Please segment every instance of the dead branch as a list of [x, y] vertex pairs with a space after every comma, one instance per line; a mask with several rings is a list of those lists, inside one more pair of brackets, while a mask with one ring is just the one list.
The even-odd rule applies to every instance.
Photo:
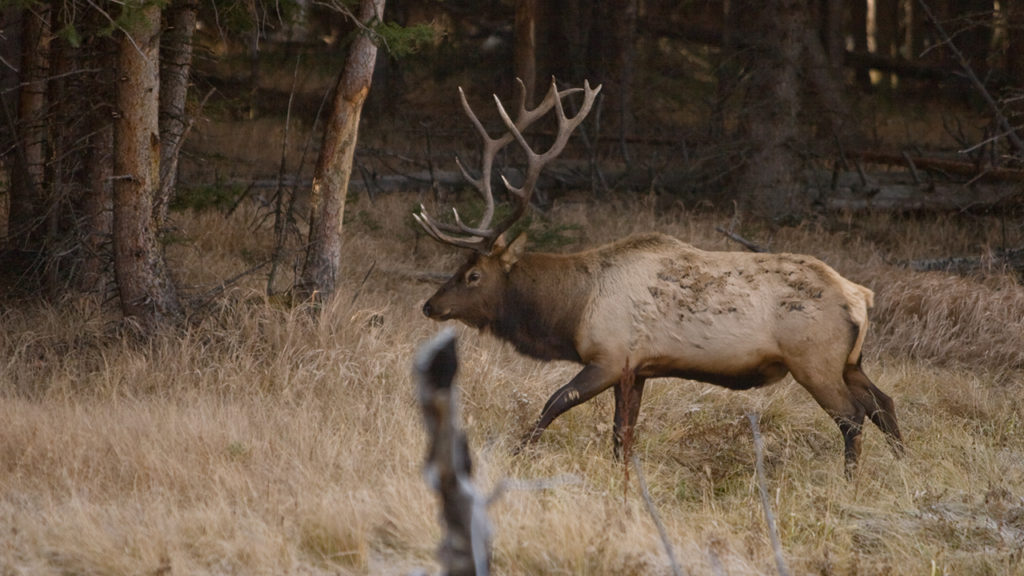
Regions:
[[[960, 182], [950, 182], [948, 178], [931, 177], [936, 169], [934, 165], [929, 172], [919, 171], [920, 183], [914, 183], [911, 172], [876, 172], [865, 182], [856, 172], [827, 173], [823, 172], [808, 177], [813, 182], [808, 193], [815, 196], [819, 205], [827, 210], [915, 212], [956, 212], [986, 210], [1019, 207], [1024, 201], [1024, 187], [1015, 182], [995, 182], [982, 185], [970, 185]], [[893, 161], [902, 160], [902, 156], [887, 156]], [[921, 160], [915, 160], [915, 165], [919, 170]]]
[[750, 241], [735, 233], [718, 226], [716, 230], [730, 239], [742, 245], [752, 252], [759, 253], [764, 253], [769, 251], [767, 249], [751, 241]]
[[[280, 158], [276, 189], [274, 200], [274, 244], [271, 269], [268, 275], [266, 290], [267, 294], [272, 294], [278, 268], [283, 258], [287, 226], [286, 203], [283, 183], [287, 166], [287, 155], [291, 121], [292, 108], [298, 80], [299, 66], [301, 59], [301, 53], [296, 58], [291, 87], [287, 104], [283, 136], [281, 142]], [[289, 188], [292, 199], [295, 193], [294, 188]], [[288, 204], [292, 203], [290, 198]]]
[[1024, 170], [993, 167], [988, 167], [983, 174], [976, 163], [949, 159], [912, 156], [908, 152], [897, 153], [866, 151], [851, 151], [847, 153], [849, 157], [858, 159], [871, 163], [896, 166], [905, 165], [915, 173], [917, 169], [934, 170], [945, 174], [973, 178], [982, 175], [988, 182], [1024, 182]]
[[[861, 170], [830, 170], [826, 173], [811, 174], [806, 194], [819, 199], [824, 210], [872, 210], [909, 212], [922, 211], [941, 212], [1013, 207], [1024, 204], [1024, 170], [990, 168], [984, 175], [983, 182], [970, 185], [950, 180], [950, 176], [975, 177], [978, 173], [976, 164], [910, 155], [914, 169], [901, 153], [850, 152], [850, 165]], [[605, 162], [602, 174], [615, 190], [650, 190], [654, 181], [658, 190], [668, 194], [693, 193], [693, 170], [666, 168], [652, 175], [650, 168], [637, 165], [629, 166]], [[370, 180], [375, 189], [383, 191], [422, 190], [435, 185], [449, 189], [462, 186], [464, 181], [457, 171], [422, 170], [405, 173], [372, 174]], [[593, 183], [587, 161], [559, 161], [552, 164], [537, 186], [570, 190], [588, 190]], [[277, 179], [231, 180], [226, 183], [260, 189], [277, 188]], [[906, 173], [888, 172], [874, 173], [863, 169], [863, 163], [907, 166]], [[284, 185], [310, 188], [311, 180], [285, 178]], [[513, 185], [521, 181], [521, 173], [510, 169], [504, 173]], [[352, 180], [349, 189], [358, 190], [367, 186], [367, 182]], [[912, 179], [916, 170], [918, 181]]]
[[645, 479], [641, 469], [638, 457], [634, 453], [631, 458], [641, 490], [641, 494], [648, 512], [651, 516], [654, 522], [667, 555], [674, 575], [679, 576], [685, 574], [675, 557], [672, 545], [667, 533], [649, 493]]
[[985, 87], [983, 82], [978, 78], [967, 59], [954, 43], [924, 0], [918, 0], [919, 5], [940, 36], [943, 42], [953, 54], [959, 64], [966, 74], [971, 83], [983, 98], [991, 110], [1000, 130], [1004, 132], [1013, 149], [1020, 155], [1024, 155], [1024, 143], [1009, 122], [997, 103]]
[[444, 573], [453, 576], [484, 576], [489, 573], [491, 558], [491, 530], [486, 513], [487, 498], [477, 493], [471, 481], [471, 461], [466, 435], [458, 425], [457, 404], [457, 388], [453, 385], [457, 366], [454, 330], [449, 328], [421, 347], [416, 357], [414, 370], [420, 404], [429, 438], [429, 447], [423, 473], [426, 481], [438, 493], [442, 503], [442, 519], [445, 532], [438, 554]]
[[751, 412], [747, 414], [751, 427], [753, 435], [756, 459], [755, 464], [759, 491], [777, 567], [780, 576], [787, 576], [791, 574], [784, 557], [778, 533], [774, 515], [771, 508], [770, 499], [767, 491], [763, 461], [763, 443], [758, 426], [759, 414]]

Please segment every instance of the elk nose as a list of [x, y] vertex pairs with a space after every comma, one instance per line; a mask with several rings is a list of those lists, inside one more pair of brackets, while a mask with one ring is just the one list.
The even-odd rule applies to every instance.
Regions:
[[432, 307], [429, 301], [427, 301], [423, 306], [422, 310], [424, 315], [428, 317], [431, 317], [432, 313]]

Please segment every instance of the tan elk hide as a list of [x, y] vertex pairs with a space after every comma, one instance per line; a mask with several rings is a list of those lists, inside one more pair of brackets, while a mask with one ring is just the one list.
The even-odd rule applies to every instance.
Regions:
[[[569, 360], [583, 365], [582, 371], [549, 398], [527, 440], [534, 441], [559, 414], [622, 382], [624, 368], [633, 374], [630, 399], [616, 393], [613, 441], [618, 452], [623, 423], [635, 423], [646, 378], [681, 377], [739, 390], [775, 383], [790, 373], [838, 424], [844, 438], [846, 471], [851, 474], [860, 453], [860, 436], [865, 415], [884, 432], [893, 451], [900, 455], [903, 446], [892, 400], [872, 383], [860, 366], [873, 292], [848, 280], [820, 260], [804, 255], [704, 251], [662, 233], [634, 235], [602, 247], [574, 254], [546, 254], [525, 252], [525, 233], [507, 244], [504, 233], [525, 211], [542, 166], [560, 153], [570, 134], [588, 112], [599, 89], [584, 85], [584, 101], [575, 117], [566, 118], [561, 100], [576, 90], [558, 91], [554, 84], [543, 102], [530, 112], [520, 103], [516, 122], [497, 104], [509, 133], [497, 140], [488, 136], [462, 96], [464, 108], [485, 141], [482, 175], [474, 180], [463, 166], [463, 171], [490, 207], [479, 225], [469, 227], [455, 214], [455, 225], [444, 224], [421, 210], [416, 218], [434, 239], [474, 251], [467, 261], [423, 306], [424, 315], [436, 320], [456, 319], [513, 344], [520, 353], [543, 360]], [[496, 227], [489, 227], [493, 205], [490, 171], [494, 155], [514, 138], [528, 157], [527, 180], [519, 189], [507, 185], [518, 202], [513, 215]], [[543, 154], [533, 153], [520, 132], [553, 107], [560, 127], [553, 146]]]

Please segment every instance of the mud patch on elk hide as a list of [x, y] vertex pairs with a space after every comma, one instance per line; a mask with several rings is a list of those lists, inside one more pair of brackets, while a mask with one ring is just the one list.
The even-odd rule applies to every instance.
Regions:
[[655, 302], [660, 313], [677, 315], [681, 319], [689, 315], [704, 313], [718, 314], [737, 311], [737, 307], [728, 297], [725, 289], [733, 272], [716, 273], [690, 261], [662, 258], [659, 262], [660, 267], [656, 275], [657, 283], [652, 286], [648, 286], [648, 290]]

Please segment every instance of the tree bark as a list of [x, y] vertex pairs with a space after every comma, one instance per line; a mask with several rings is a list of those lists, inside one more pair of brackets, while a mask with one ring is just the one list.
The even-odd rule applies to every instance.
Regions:
[[[902, 2], [898, 0], [875, 0], [875, 52], [883, 57], [892, 58], [898, 55], [902, 44], [900, 14], [902, 6]], [[884, 83], [887, 87], [896, 88], [896, 75], [886, 74]]]
[[[358, 133], [361, 110], [370, 88], [377, 51], [375, 40], [368, 31], [363, 31], [353, 43], [336, 87], [332, 102], [330, 115], [325, 126], [321, 149], [315, 170], [312, 189], [309, 244], [306, 258], [297, 292], [300, 297], [322, 303], [333, 295], [337, 286], [341, 255], [343, 215]], [[382, 19], [385, 0], [361, 0], [359, 18], [363, 24], [368, 26]]]
[[807, 198], [797, 181], [802, 168], [798, 153], [798, 113], [800, 109], [800, 65], [805, 25], [806, 0], [774, 0], [763, 3], [755, 0], [737, 2], [737, 8], [746, 15], [741, 25], [748, 29], [749, 47], [745, 54], [749, 72], [745, 95], [746, 105], [741, 116], [741, 133], [750, 143], [750, 153], [733, 186], [751, 213], [764, 218], [775, 219], [804, 211]]
[[526, 105], [531, 105], [534, 101], [537, 74], [536, 49], [537, 0], [517, 0], [515, 16], [514, 61], [515, 75], [522, 80], [526, 89], [525, 98]]
[[992, 0], [957, 0], [955, 4], [957, 14], [961, 15], [960, 31], [956, 35], [954, 41], [969, 63], [974, 72], [982, 82], [986, 82], [990, 69], [988, 59], [991, 48], [994, 10]]
[[100, 119], [95, 125], [95, 130], [90, 140], [87, 161], [87, 188], [83, 195], [82, 207], [82, 224], [84, 231], [82, 242], [83, 254], [79, 287], [83, 291], [101, 293], [105, 292], [109, 286], [110, 278], [108, 267], [113, 216], [113, 166], [111, 157], [113, 146], [113, 125]]
[[[1006, 7], [1007, 35], [1006, 68], [1011, 84], [1019, 87], [1024, 86], [1024, 0], [1008, 0]], [[1024, 105], [1018, 103], [1015, 108], [1019, 114], [1024, 109]]]
[[843, 0], [820, 0], [820, 39], [825, 51], [825, 55], [833, 74], [839, 76], [842, 72], [842, 67], [844, 63], [845, 45], [845, 40], [843, 24]]
[[192, 41], [195, 31], [198, 6], [195, 0], [174, 0], [165, 13], [165, 28], [161, 41], [159, 116], [161, 145], [161, 163], [160, 186], [154, 200], [154, 219], [158, 230], [163, 227], [176, 188], [178, 159], [181, 145], [189, 123], [186, 109], [192, 54]]
[[[867, 0], [846, 0], [850, 15], [849, 28], [853, 43], [853, 52], [868, 53], [867, 34]], [[855, 66], [855, 81], [863, 89], [868, 89], [872, 86], [868, 66]]]
[[115, 145], [114, 154], [114, 218], [113, 229], [115, 274], [123, 312], [126, 317], [134, 318], [147, 331], [181, 316], [182, 310], [159, 248], [153, 213], [153, 201], [160, 184], [160, 140], [158, 123], [160, 10], [157, 4], [147, 4], [134, 9], [118, 39], [119, 79], [117, 90], [118, 119], [114, 132]]
[[39, 235], [43, 222], [43, 185], [45, 178], [46, 140], [46, 126], [45, 122], [51, 11], [48, 4], [43, 3], [35, 6], [34, 10], [25, 9], [22, 18], [21, 87], [18, 100], [17, 141], [11, 191], [9, 222], [9, 232], [14, 248], [30, 250], [38, 249], [41, 240]]
[[637, 21], [637, 3], [633, 0], [609, 0], [597, 4], [593, 25], [594, 29], [590, 36], [591, 40], [591, 64], [587, 73], [592, 82], [601, 82], [605, 87], [604, 92], [605, 106], [610, 114], [610, 119], [622, 137], [632, 132], [633, 124], [631, 104], [632, 96], [633, 70], [635, 66], [634, 43]]

